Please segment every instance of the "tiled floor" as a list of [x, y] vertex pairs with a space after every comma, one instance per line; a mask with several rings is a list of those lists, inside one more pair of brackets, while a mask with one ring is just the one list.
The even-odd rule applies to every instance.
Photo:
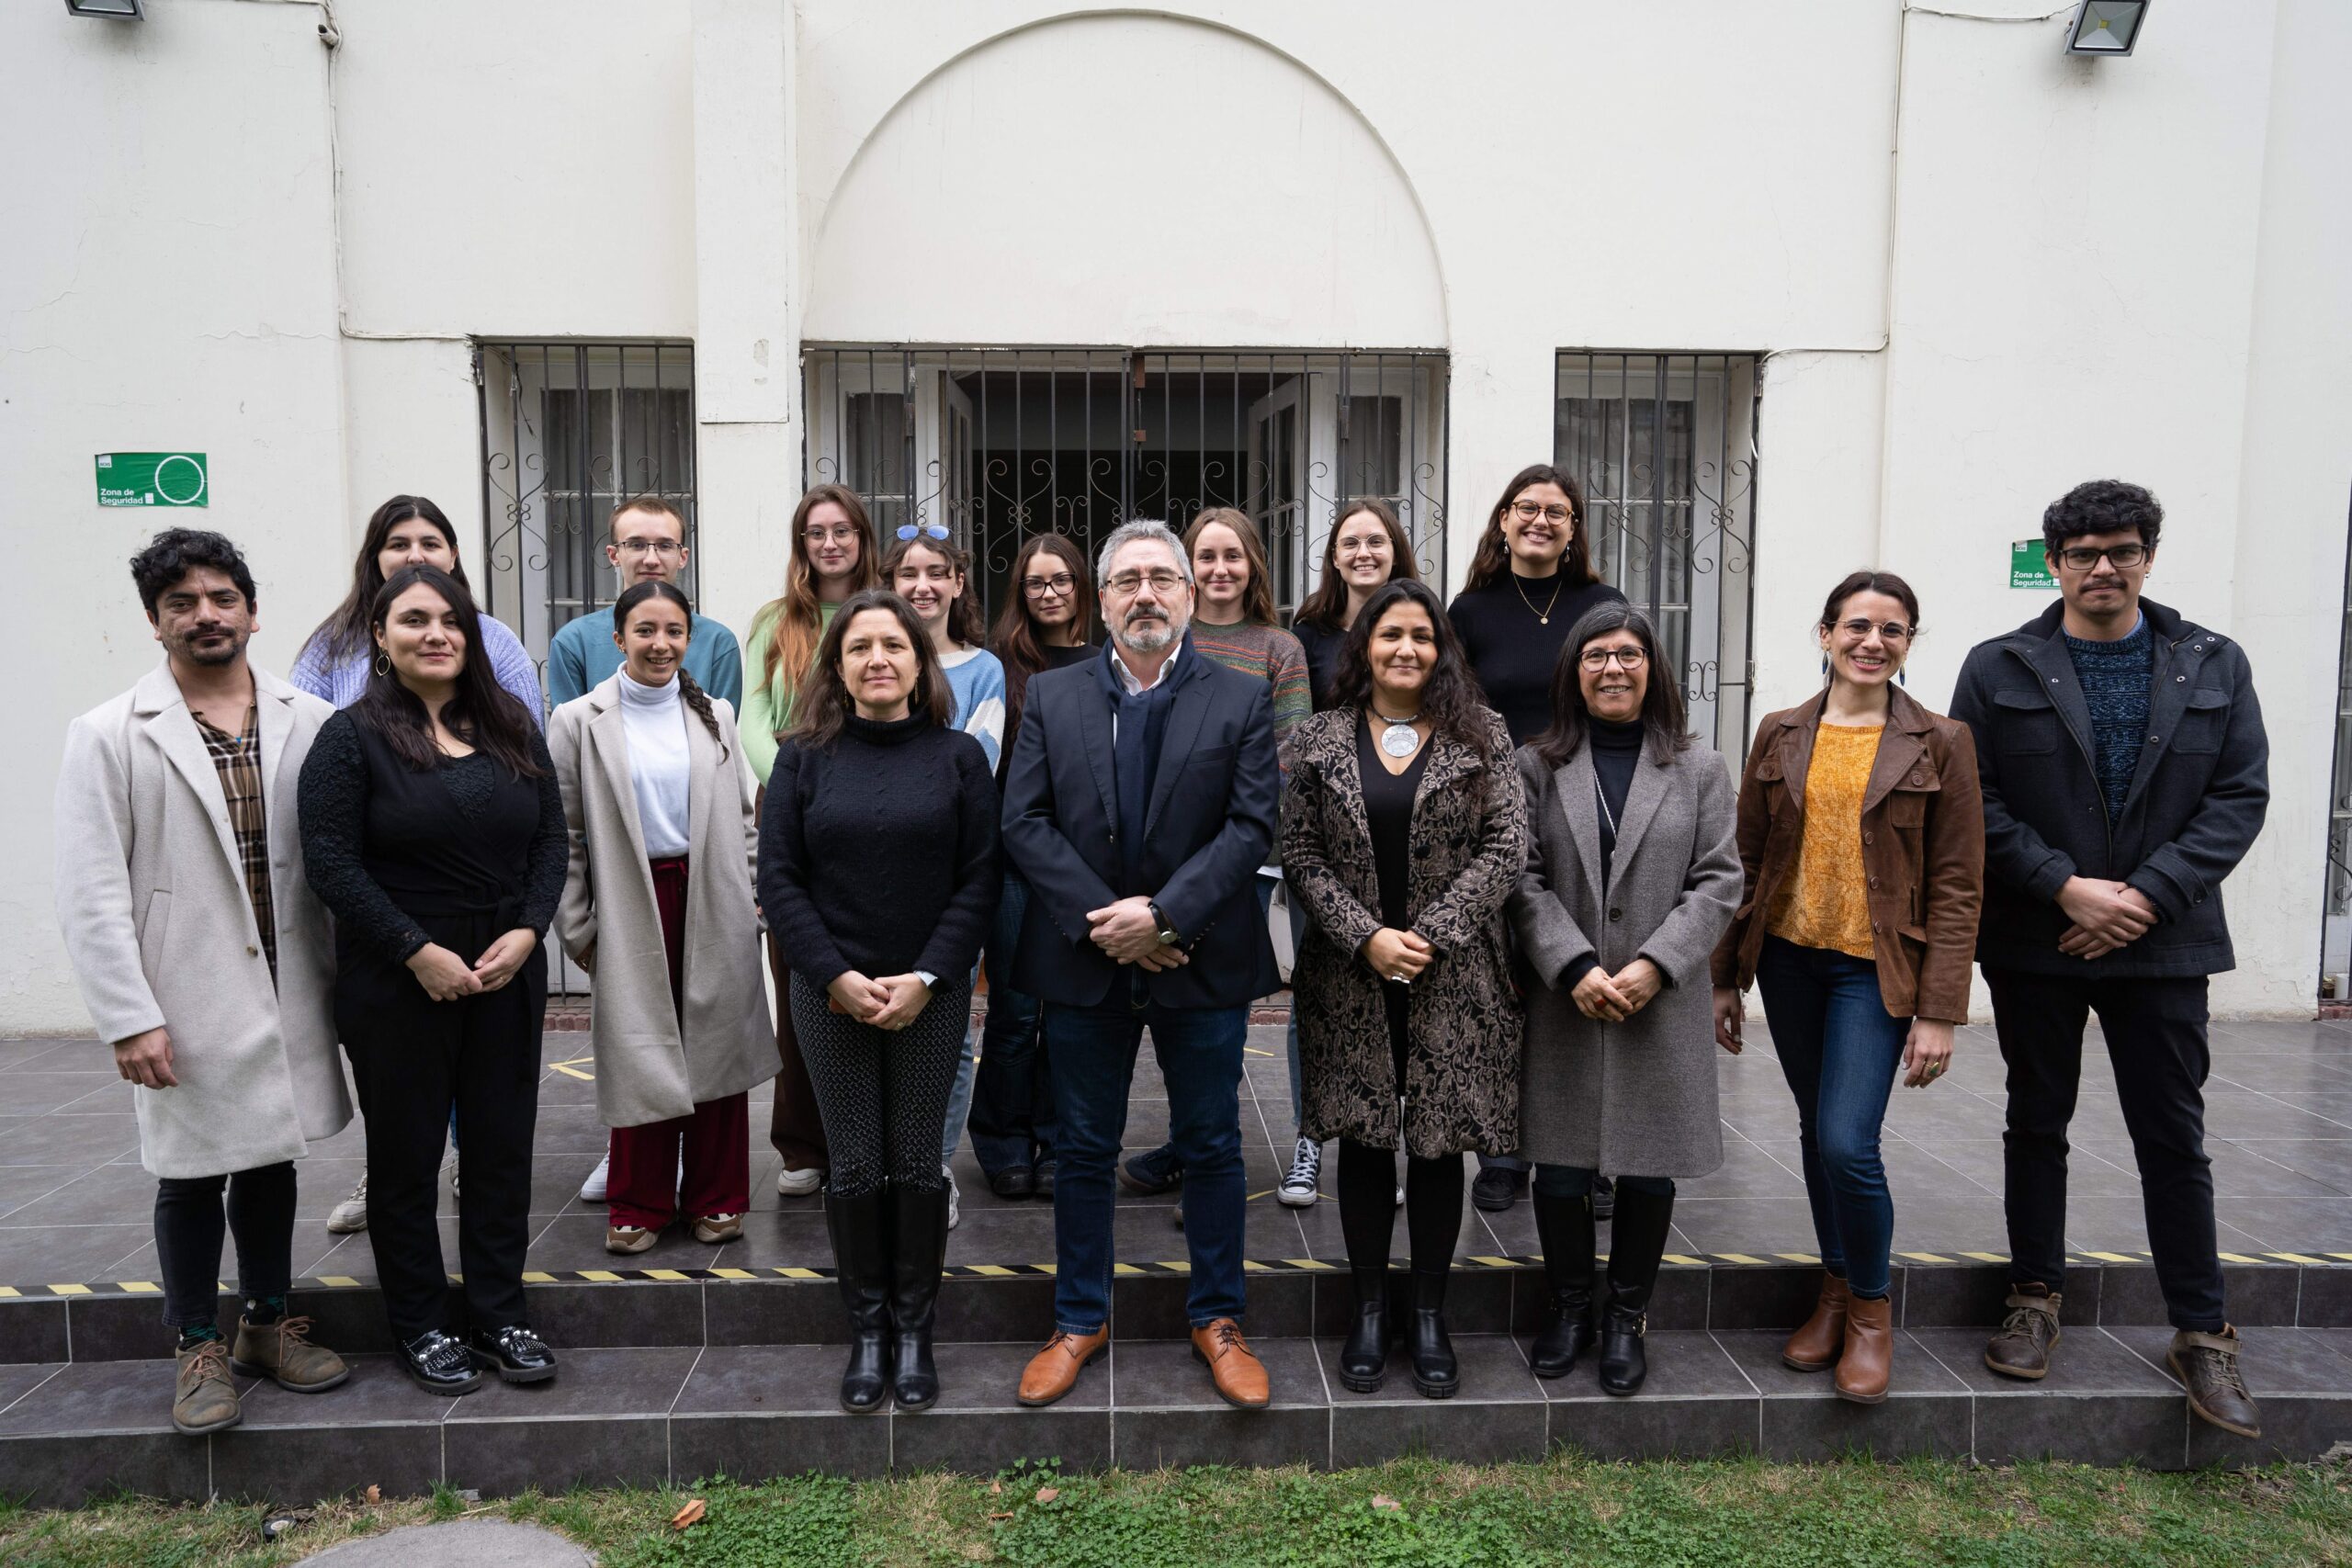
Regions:
[[[130, 1091], [92, 1041], [0, 1040], [0, 1287], [148, 1279], [155, 1272], [150, 1217], [153, 1182], [141, 1168]], [[2352, 1252], [2352, 1024], [2237, 1022], [2214, 1025], [2208, 1117], [2222, 1248], [2237, 1254]], [[1894, 1089], [1884, 1139], [1900, 1251], [2006, 1253], [2001, 1204], [2002, 1071], [1989, 1028], [1962, 1030], [1951, 1077], [1929, 1090]], [[1795, 1112], [1765, 1031], [1753, 1025], [1745, 1055], [1719, 1057], [1725, 1161], [1716, 1173], [1681, 1184], [1672, 1246], [1683, 1255], [1806, 1255], [1815, 1245], [1799, 1169]], [[534, 1160], [532, 1269], [559, 1272], [606, 1267], [602, 1212], [575, 1196], [605, 1142], [582, 1034], [548, 1034]], [[1242, 1114], [1250, 1198], [1248, 1257], [1339, 1259], [1342, 1249], [1327, 1158], [1324, 1202], [1303, 1212], [1279, 1206], [1272, 1191], [1292, 1152], [1282, 1031], [1252, 1029]], [[2147, 1247], [2136, 1175], [2104, 1053], [2088, 1051], [2070, 1175], [2069, 1245], [2077, 1252], [2140, 1253]], [[713, 1248], [673, 1229], [635, 1268], [821, 1266], [830, 1258], [816, 1198], [779, 1198], [773, 1187], [779, 1162], [766, 1145], [767, 1090], [753, 1095], [752, 1212], [742, 1242]], [[330, 1235], [322, 1219], [361, 1172], [364, 1130], [356, 1122], [302, 1162], [296, 1274], [373, 1277], [367, 1237]], [[956, 1160], [965, 1221], [950, 1242], [950, 1263], [1036, 1264], [1052, 1258], [1050, 1208], [991, 1195], [967, 1145]], [[1182, 1258], [1175, 1195], [1147, 1199], [1121, 1191], [1121, 1256], [1141, 1261]], [[1529, 1256], [1538, 1249], [1523, 1203], [1499, 1215], [1465, 1209], [1458, 1255]], [[1161, 1083], [1147, 1051], [1131, 1098], [1130, 1147], [1145, 1147], [1166, 1125]], [[454, 1202], [444, 1196], [445, 1242], [454, 1257]]]

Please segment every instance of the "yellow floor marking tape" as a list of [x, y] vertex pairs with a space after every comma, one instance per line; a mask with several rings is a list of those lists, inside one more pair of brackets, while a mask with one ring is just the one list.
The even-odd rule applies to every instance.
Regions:
[[797, 1267], [780, 1267], [775, 1271], [780, 1276], [792, 1279], [821, 1279], [825, 1277], [819, 1271], [811, 1269]]
[[2009, 1260], [2006, 1256], [1988, 1252], [1971, 1251], [1960, 1253], [1960, 1256], [1980, 1262], [1994, 1263], [2006, 1263]]
[[1180, 1274], [1189, 1274], [1189, 1260], [1184, 1260], [1162, 1261], [1157, 1266]]
[[2316, 1265], [2322, 1262], [2320, 1258], [2303, 1254], [2286, 1252], [2275, 1252], [2267, 1255], [2279, 1260], [2301, 1265]]
[[1784, 1252], [1774, 1255], [1784, 1260], [1803, 1265], [1818, 1265], [1820, 1260], [1815, 1255], [1794, 1252]]
[[582, 1270], [581, 1275], [582, 1279], [607, 1282], [620, 1280], [619, 1274], [605, 1270]]
[[82, 1284], [51, 1284], [47, 1289], [60, 1296], [85, 1295], [92, 1293], [89, 1286]]
[[153, 1282], [141, 1280], [118, 1281], [120, 1289], [131, 1293], [160, 1293], [160, 1287]]
[[983, 1264], [968, 1266], [972, 1273], [989, 1277], [1013, 1277], [1016, 1271], [1001, 1265]]
[[1312, 1271], [1339, 1271], [1340, 1266], [1329, 1261], [1307, 1258], [1292, 1258], [1281, 1260], [1291, 1267]]
[[526, 1271], [521, 1277], [523, 1281], [528, 1283], [556, 1283], [556, 1275], [543, 1271]]
[[2128, 1255], [2107, 1251], [2088, 1251], [2085, 1256], [2103, 1262], [2120, 1263], [2131, 1263], [2138, 1260]]
[[2221, 1252], [2216, 1255], [2222, 1261], [2243, 1264], [2259, 1264], [2262, 1259], [2245, 1255], [2228, 1252]]
[[1911, 1260], [1923, 1263], [1946, 1264], [1951, 1261], [1950, 1258], [1928, 1252], [1904, 1251], [1897, 1255]]
[[648, 1279], [667, 1281], [684, 1281], [690, 1277], [686, 1274], [671, 1269], [659, 1269], [643, 1271]]
[[1504, 1258], [1486, 1257], [1472, 1257], [1469, 1261], [1489, 1268], [1503, 1269], [1513, 1267], [1511, 1260]]
[[757, 1278], [751, 1270], [729, 1268], [727, 1269], [715, 1269], [710, 1271], [714, 1278], [734, 1280], [750, 1280]]
[[[321, 1278], [319, 1282], [331, 1287], [341, 1288], [357, 1288], [361, 1282], [356, 1278], [345, 1276], [329, 1276]], [[526, 1274], [524, 1278], [527, 1280], [531, 1278]]]
[[1739, 1253], [1724, 1253], [1714, 1255], [1724, 1261], [1744, 1265], [1761, 1265], [1765, 1259], [1751, 1255]]

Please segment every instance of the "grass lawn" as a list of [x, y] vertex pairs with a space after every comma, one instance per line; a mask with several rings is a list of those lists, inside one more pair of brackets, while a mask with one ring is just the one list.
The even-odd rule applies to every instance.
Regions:
[[[270, 1545], [263, 1530], [277, 1511], [244, 1506], [173, 1506], [126, 1498], [74, 1511], [0, 1510], [0, 1561], [14, 1568], [107, 1564], [281, 1564], [358, 1534], [457, 1517], [503, 1517], [548, 1526], [600, 1552], [603, 1564], [1139, 1564], [1148, 1568], [1592, 1563], [1665, 1568], [1686, 1564], [1985, 1565], [2188, 1563], [2244, 1568], [2296, 1563], [2352, 1563], [2352, 1472], [2332, 1465], [2168, 1475], [2053, 1464], [1984, 1469], [1939, 1461], [1792, 1466], [1751, 1461], [1610, 1464], [1563, 1456], [1540, 1463], [1479, 1468], [1418, 1460], [1357, 1472], [1201, 1470], [1065, 1477], [1050, 1467], [981, 1481], [943, 1474], [862, 1483], [812, 1477], [745, 1486], [721, 1481], [683, 1491], [590, 1491], [476, 1505], [447, 1492], [429, 1500], [319, 1505]], [[701, 1520], [679, 1531], [669, 1521], [694, 1498], [705, 1505]]]

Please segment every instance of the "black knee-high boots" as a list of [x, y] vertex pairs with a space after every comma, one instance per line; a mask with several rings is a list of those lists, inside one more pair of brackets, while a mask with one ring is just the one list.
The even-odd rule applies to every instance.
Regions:
[[937, 1400], [940, 1389], [933, 1354], [933, 1331], [946, 1242], [947, 1193], [944, 1188], [922, 1190], [893, 1184], [891, 1190], [893, 1224], [890, 1316], [894, 1335], [891, 1359], [891, 1390], [898, 1407], [905, 1411], [923, 1409]]
[[841, 1197], [828, 1186], [823, 1206], [836, 1263], [837, 1280], [851, 1323], [851, 1346], [839, 1396], [842, 1409], [853, 1414], [867, 1414], [888, 1404], [892, 1269], [890, 1213], [891, 1193], [888, 1187], [853, 1197]]
[[1589, 1194], [1558, 1198], [1538, 1190], [1532, 1200], [1551, 1299], [1547, 1318], [1532, 1347], [1532, 1369], [1537, 1377], [1554, 1379], [1566, 1375], [1594, 1341], [1592, 1294], [1596, 1265], [1595, 1214]]
[[1670, 1229], [1674, 1194], [1641, 1190], [1620, 1181], [1611, 1225], [1611, 1243], [1608, 1271], [1608, 1299], [1601, 1320], [1599, 1381], [1604, 1392], [1619, 1396], [1637, 1393], [1647, 1374], [1645, 1344], [1646, 1316]]

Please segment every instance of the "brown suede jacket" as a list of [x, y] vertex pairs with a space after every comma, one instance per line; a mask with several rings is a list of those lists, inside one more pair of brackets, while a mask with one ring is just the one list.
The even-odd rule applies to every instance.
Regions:
[[[1973, 735], [1966, 725], [1928, 710], [1898, 687], [1891, 693], [1891, 707], [1864, 800], [1860, 829], [1879, 987], [1889, 1015], [1966, 1023], [1971, 968], [1984, 890], [1984, 826]], [[1738, 797], [1737, 844], [1746, 879], [1742, 903], [1712, 958], [1713, 983], [1744, 990], [1752, 983], [1774, 898], [1795, 865], [1803, 840], [1804, 792], [1826, 693], [1762, 719], [1750, 750]]]

